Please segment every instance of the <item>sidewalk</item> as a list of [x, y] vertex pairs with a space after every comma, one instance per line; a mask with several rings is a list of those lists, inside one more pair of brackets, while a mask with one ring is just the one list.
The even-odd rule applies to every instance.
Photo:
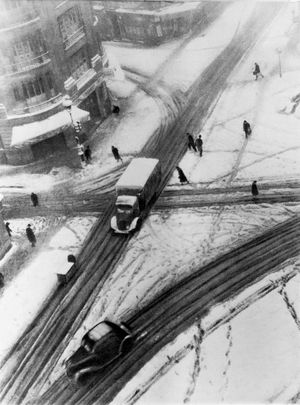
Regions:
[[[37, 238], [37, 245], [33, 249], [26, 240], [30, 250], [37, 249], [33, 257], [22, 270], [15, 277], [9, 284], [10, 274], [5, 275], [5, 285], [0, 296], [0, 319], [3, 325], [0, 329], [0, 363], [10, 349], [37, 314], [42, 305], [55, 290], [58, 284], [56, 273], [57, 269], [66, 267], [68, 254], [72, 254], [76, 255], [80, 250], [84, 240], [96, 220], [96, 217], [75, 217], [68, 220], [64, 219], [60, 228], [55, 234], [43, 243], [41, 233], [44, 231], [45, 223], [41, 218], [38, 223], [28, 219], [16, 220], [10, 220], [11, 227], [14, 231], [13, 241], [22, 237], [25, 228], [28, 222], [34, 223], [35, 231]], [[18, 248], [15, 241], [13, 244], [13, 248], [0, 262], [0, 269], [9, 264], [8, 271], [13, 272], [14, 261], [13, 257]]]
[[[300, 53], [289, 46], [290, 37], [289, 32], [293, 22], [290, 8], [286, 7], [273, 22], [261, 40], [243, 59], [229, 78], [227, 90], [220, 97], [212, 115], [202, 127], [195, 128], [195, 134], [201, 132], [203, 141], [203, 156], [199, 158], [199, 153], [188, 151], [179, 165], [182, 169], [191, 183], [188, 187], [203, 188], [226, 187], [231, 184], [235, 186], [242, 185], [251, 185], [253, 180], [257, 180], [259, 185], [289, 181], [299, 181], [300, 170], [299, 166], [300, 140], [298, 132], [300, 116], [300, 107], [292, 103], [292, 99], [300, 93], [300, 83], [298, 70], [300, 66]], [[255, 61], [260, 65], [265, 78], [255, 81], [251, 71]], [[252, 135], [246, 141], [242, 126], [244, 118], [250, 123], [252, 128]], [[282, 48], [282, 77], [279, 76], [277, 46]], [[168, 185], [173, 188], [181, 187], [175, 172]], [[294, 113], [290, 106], [296, 106]]]

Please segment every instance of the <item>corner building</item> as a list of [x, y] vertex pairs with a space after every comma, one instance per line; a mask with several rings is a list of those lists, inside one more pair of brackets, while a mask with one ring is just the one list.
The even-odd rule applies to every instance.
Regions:
[[[64, 159], [75, 159], [76, 149], [73, 124], [79, 121], [88, 126], [85, 122], [104, 119], [111, 111], [110, 99], [103, 76], [103, 68], [107, 63], [97, 28], [97, 19], [93, 15], [92, 2], [85, 0], [81, 1], [61, 0], [0, 0], [0, 163], [17, 164], [25, 164], [54, 155], [64, 154]], [[72, 101], [72, 107], [67, 111], [61, 101], [67, 94]]]

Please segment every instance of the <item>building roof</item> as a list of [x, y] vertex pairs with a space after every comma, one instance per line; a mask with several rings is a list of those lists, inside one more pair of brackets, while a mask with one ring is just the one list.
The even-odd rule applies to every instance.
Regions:
[[[13, 127], [12, 133], [11, 146], [36, 143], [40, 141], [51, 137], [57, 134], [62, 131], [66, 128], [72, 125], [71, 119], [68, 111], [64, 110], [52, 115], [48, 118], [40, 121], [37, 121], [19, 126]], [[82, 122], [86, 121], [90, 119], [89, 112], [78, 108], [74, 106], [72, 108], [72, 114], [73, 122], [79, 121]]]
[[201, 3], [197, 1], [195, 2], [189, 2], [181, 4], [175, 4], [165, 7], [162, 8], [158, 10], [138, 9], [134, 9], [118, 8], [115, 12], [126, 14], [148, 15], [149, 16], [158, 17], [184, 13], [185, 12], [192, 11], [199, 7]]
[[143, 158], [134, 158], [130, 163], [127, 168], [118, 181], [116, 187], [119, 188], [127, 188], [142, 189], [146, 183], [149, 177], [159, 162], [159, 159]]

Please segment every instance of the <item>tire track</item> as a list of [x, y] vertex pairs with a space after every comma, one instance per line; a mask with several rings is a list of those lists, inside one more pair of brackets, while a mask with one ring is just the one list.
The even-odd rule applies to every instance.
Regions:
[[[112, 238], [108, 234], [108, 223], [113, 207], [109, 207], [93, 229], [94, 233], [88, 238], [83, 251], [79, 258], [79, 273], [74, 281], [66, 287], [63, 303], [59, 308], [55, 308], [56, 296], [49, 302], [51, 306], [43, 308], [42, 315], [36, 320], [35, 328], [29, 328], [26, 345], [22, 348], [20, 344], [24, 338], [16, 345], [20, 350], [18, 354], [20, 359], [25, 359], [16, 367], [11, 368], [9, 378], [4, 381], [0, 400], [11, 401], [18, 403], [24, 402], [28, 395], [38, 395], [39, 389], [57, 362], [62, 351], [82, 322], [108, 276], [111, 267], [113, 267], [124, 250], [129, 239]], [[245, 48], [249, 47], [256, 40], [258, 33], [274, 16], [281, 6], [269, 6], [259, 4], [243, 30], [210, 66], [196, 83], [189, 97], [189, 104], [196, 107], [190, 110], [185, 109], [184, 113], [166, 133], [156, 134], [155, 143], [151, 142], [143, 150], [141, 155], [155, 157], [161, 159], [164, 176], [158, 193], [160, 193], [171, 175], [176, 164], [186, 151], [185, 133], [187, 128], [196, 117], [205, 117], [215, 99], [226, 86], [226, 79], [235, 65], [243, 55]], [[96, 400], [105, 401], [123, 385], [136, 371], [166, 340], [160, 338], [166, 332], [166, 339], [171, 339], [175, 335], [169, 331], [177, 326], [176, 317], [170, 317], [170, 330], [160, 323], [161, 331], [158, 335], [153, 335], [153, 347], [143, 347], [139, 347], [141, 358], [135, 361], [135, 367], [124, 370], [119, 375], [119, 369], [112, 369], [110, 382], [105, 379], [98, 382], [89, 393], [78, 391], [72, 397], [72, 401], [82, 400], [90, 403]], [[195, 311], [195, 307], [199, 300], [198, 291], [194, 291], [189, 298], [195, 301], [189, 301], [193, 305], [182, 312], [182, 319], [188, 319], [179, 328], [186, 328]], [[65, 405], [69, 401], [64, 399], [66, 395], [70, 394], [64, 385], [63, 393], [58, 389], [54, 396], [61, 395], [60, 401]], [[203, 303], [206, 310], [214, 301], [211, 293], [203, 296]], [[279, 255], [286, 258], [286, 254], [292, 254], [295, 248], [291, 245], [286, 244], [286, 250]], [[231, 293], [241, 288], [240, 280], [231, 288]], [[220, 299], [228, 294], [227, 289], [215, 295]], [[169, 140], [173, 141], [174, 153], [169, 153]], [[226, 280], [222, 276], [220, 281], [224, 281], [224, 288], [227, 287]], [[262, 273], [264, 269], [259, 267], [258, 274]], [[253, 280], [252, 273], [247, 279]], [[141, 356], [147, 348], [146, 355]], [[261, 10], [269, 11], [262, 14]], [[116, 259], [111, 257], [116, 253]], [[122, 364], [128, 357], [122, 359]], [[201, 287], [197, 290], [204, 292]]]
[[188, 388], [183, 402], [188, 404], [191, 400], [191, 398], [194, 393], [196, 386], [197, 383], [197, 379], [200, 373], [201, 369], [201, 360], [200, 362], [201, 354], [201, 346], [204, 336], [204, 332], [202, 328], [201, 327], [201, 322], [197, 324], [197, 331], [198, 333], [194, 335], [195, 358], [192, 376], [192, 380]]
[[[160, 349], [195, 322], [195, 318], [201, 318], [207, 311], [213, 305], [235, 295], [251, 283], [269, 272], [271, 268], [300, 253], [300, 247], [295, 241], [300, 235], [299, 220], [285, 221], [284, 226], [277, 227], [248, 243], [204, 267], [161, 296], [127, 321], [137, 333], [147, 337], [138, 341], [133, 353], [123, 358], [110, 368], [109, 372], [101, 376], [95, 376], [86, 387], [77, 391], [69, 397], [66, 391], [66, 386], [62, 386], [51, 395], [49, 391], [43, 399], [46, 403], [58, 401], [59, 404], [93, 403], [96, 399], [102, 403], [108, 403], [125, 383]], [[89, 389], [93, 385], [93, 390]]]
[[286, 283], [284, 282], [278, 292], [281, 296], [286, 306], [296, 325], [300, 332], [300, 321], [299, 319], [296, 311], [293, 304], [291, 302], [286, 291]]

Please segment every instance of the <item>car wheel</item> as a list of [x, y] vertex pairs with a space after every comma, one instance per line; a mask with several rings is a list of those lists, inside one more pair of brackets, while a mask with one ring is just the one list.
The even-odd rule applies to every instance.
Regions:
[[133, 343], [133, 339], [131, 337], [127, 337], [127, 339], [126, 337], [122, 343], [122, 347], [121, 350], [122, 354], [126, 354], [127, 353], [132, 349]]

